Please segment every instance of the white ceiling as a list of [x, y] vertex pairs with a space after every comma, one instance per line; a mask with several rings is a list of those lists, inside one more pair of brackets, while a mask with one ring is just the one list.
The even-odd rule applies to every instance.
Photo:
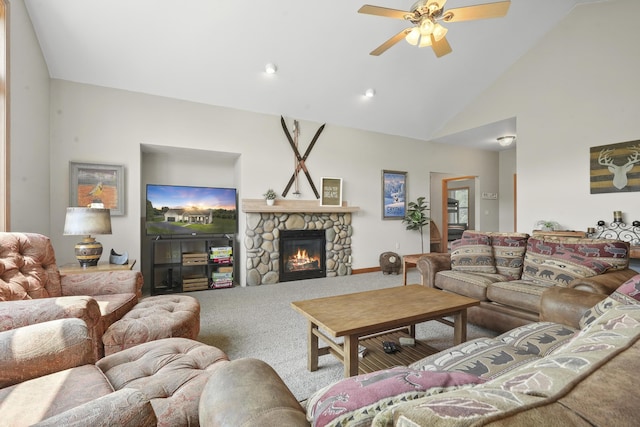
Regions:
[[[379, 57], [370, 56], [369, 52], [410, 24], [404, 21], [356, 13], [364, 0], [329, 0], [319, 1], [289, 0], [243, 2], [228, 0], [24, 0], [52, 78], [60, 79], [323, 123], [427, 140], [493, 82], [578, 4], [595, 2], [599, 0], [513, 0], [507, 17], [446, 24], [453, 53], [437, 59], [430, 48], [417, 48], [402, 41]], [[482, 142], [486, 148], [496, 147], [495, 138], [506, 133], [515, 133], [515, 117], [455, 136], [444, 138], [439, 142], [465, 144]], [[414, 1], [366, 0], [373, 5], [408, 10]], [[445, 9], [490, 2], [486, 0], [448, 0]], [[267, 75], [264, 70], [266, 63], [275, 63], [279, 69], [275, 75]], [[377, 96], [368, 99], [363, 95], [366, 88], [374, 88]]]

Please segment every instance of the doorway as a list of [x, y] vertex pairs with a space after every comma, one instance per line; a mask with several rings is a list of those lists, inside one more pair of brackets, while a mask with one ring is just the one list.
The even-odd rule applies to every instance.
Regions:
[[476, 228], [476, 200], [477, 176], [457, 176], [442, 179], [442, 238], [443, 240], [442, 247], [448, 249], [451, 241], [456, 240], [460, 238], [464, 230]]

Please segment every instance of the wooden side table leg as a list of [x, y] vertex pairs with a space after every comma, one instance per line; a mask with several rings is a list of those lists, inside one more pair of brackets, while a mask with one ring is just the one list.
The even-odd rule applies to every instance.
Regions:
[[358, 336], [352, 335], [348, 335], [344, 337], [344, 376], [349, 377], [354, 376], [358, 374], [358, 362], [359, 364], [358, 355]]
[[457, 313], [453, 315], [454, 321], [454, 345], [460, 344], [466, 341], [467, 331], [467, 313], [466, 308]]
[[308, 338], [308, 348], [307, 352], [308, 356], [308, 367], [309, 371], [315, 371], [318, 369], [319, 355], [319, 337], [314, 333], [318, 330], [318, 326], [309, 321]]
[[403, 285], [407, 286], [407, 274], [408, 264], [404, 257], [403, 258]]

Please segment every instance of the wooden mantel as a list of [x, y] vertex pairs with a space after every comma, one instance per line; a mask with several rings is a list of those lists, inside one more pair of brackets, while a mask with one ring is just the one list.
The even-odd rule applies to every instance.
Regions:
[[320, 200], [294, 200], [276, 199], [275, 204], [271, 206], [267, 205], [265, 199], [242, 199], [242, 211], [246, 213], [348, 213], [360, 211], [360, 207], [351, 206], [347, 206], [347, 202], [343, 202], [341, 206], [320, 206]]

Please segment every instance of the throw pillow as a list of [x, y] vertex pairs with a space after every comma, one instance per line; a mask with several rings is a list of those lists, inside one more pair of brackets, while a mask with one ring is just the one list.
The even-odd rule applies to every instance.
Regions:
[[588, 326], [605, 312], [615, 306], [623, 304], [640, 304], [640, 274], [634, 276], [625, 282], [610, 295], [585, 312], [579, 322], [580, 328], [582, 329]]
[[391, 405], [450, 390], [469, 384], [478, 384], [486, 381], [474, 375], [458, 372], [429, 372], [414, 370], [404, 367], [397, 367], [343, 379], [316, 392], [309, 400], [307, 404], [307, 418], [314, 427], [329, 426], [353, 427], [370, 426], [375, 415]]
[[491, 235], [491, 240], [497, 273], [504, 275], [510, 280], [515, 280], [520, 279], [523, 270], [524, 258], [529, 235], [524, 233], [501, 233]]
[[451, 247], [451, 269], [455, 271], [485, 273], [496, 273], [496, 269], [491, 244], [491, 238], [487, 235], [465, 231], [461, 239], [452, 242]]
[[523, 279], [532, 281], [538, 284], [550, 286], [558, 285], [567, 286], [573, 279], [590, 277], [601, 274], [610, 269], [615, 269], [614, 265], [606, 258], [585, 255], [578, 249], [586, 246], [574, 245], [561, 241], [545, 240], [532, 237], [528, 240], [524, 264]]

